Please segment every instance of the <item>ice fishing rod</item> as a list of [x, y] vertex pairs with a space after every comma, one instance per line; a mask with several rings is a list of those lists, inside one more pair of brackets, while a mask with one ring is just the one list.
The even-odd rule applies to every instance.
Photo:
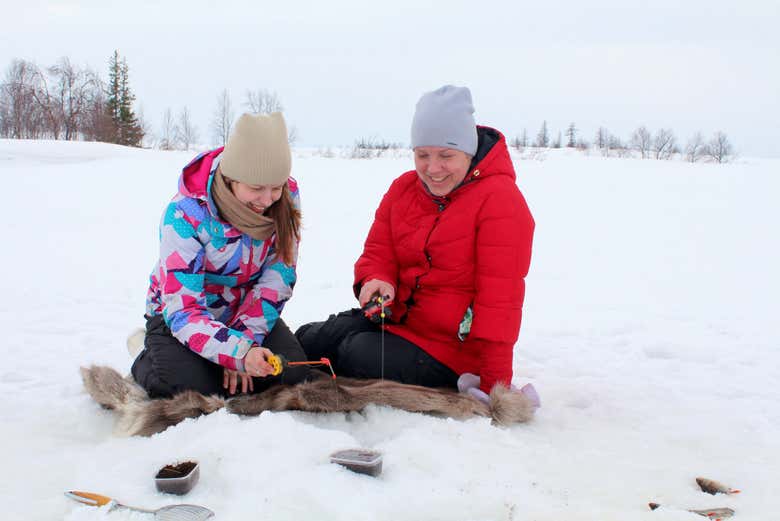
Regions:
[[[383, 297], [378, 294], [376, 294], [361, 308], [365, 316], [372, 322], [379, 325], [381, 329], [381, 378], [384, 379], [384, 331], [385, 319], [391, 317], [391, 310], [387, 306], [390, 302], [389, 295]], [[332, 380], [337, 378], [331, 362], [328, 357], [322, 357], [318, 360], [304, 361], [290, 361], [280, 354], [275, 354], [268, 357], [266, 360], [271, 366], [273, 370], [270, 376], [277, 376], [281, 374], [286, 367], [307, 365], [314, 366], [327, 366], [332, 376]]]
[[391, 317], [392, 313], [388, 305], [392, 302], [389, 295], [382, 296], [377, 292], [361, 309], [366, 317], [373, 323], [379, 325], [381, 333], [380, 376], [384, 381], [384, 365], [385, 333], [384, 329], [385, 325], [385, 319]]
[[276, 354], [267, 358], [266, 361], [272, 366], [273, 370], [270, 376], [276, 376], [282, 373], [285, 367], [308, 365], [315, 366], [322, 365], [327, 366], [331, 373], [332, 379], [336, 379], [336, 375], [333, 369], [331, 362], [328, 358], [323, 357], [318, 360], [306, 361], [288, 361], [282, 354]]

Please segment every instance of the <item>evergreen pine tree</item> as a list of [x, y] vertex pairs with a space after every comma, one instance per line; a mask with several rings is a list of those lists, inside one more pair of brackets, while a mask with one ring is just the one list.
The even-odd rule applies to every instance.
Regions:
[[549, 146], [549, 137], [547, 124], [545, 119], [537, 135], [537, 140], [536, 138], [535, 146], [545, 148]]
[[105, 130], [105, 133], [102, 137], [106, 142], [119, 143], [119, 130], [121, 95], [120, 85], [121, 83], [121, 64], [118, 52], [116, 49], [109, 62], [109, 79], [107, 93], [107, 99], [105, 108], [108, 119], [110, 123]]
[[132, 108], [135, 98], [130, 89], [128, 67], [125, 59], [121, 59], [116, 49], [109, 63], [109, 74], [108, 97], [106, 105], [107, 114], [111, 122], [109, 131], [106, 137], [109, 142], [132, 146], [140, 146], [144, 133]]
[[119, 114], [120, 126], [120, 144], [139, 147], [143, 138], [144, 134], [143, 130], [133, 110], [133, 105], [135, 98], [129, 87], [129, 81], [128, 66], [124, 58], [121, 67], [121, 77], [120, 88], [121, 98]]
[[572, 121], [566, 132], [568, 138], [567, 147], [572, 148], [576, 146], [576, 134], [577, 130], [575, 125]]

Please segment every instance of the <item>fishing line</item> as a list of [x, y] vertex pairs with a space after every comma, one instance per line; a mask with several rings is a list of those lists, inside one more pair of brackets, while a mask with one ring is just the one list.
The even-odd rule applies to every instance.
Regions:
[[381, 380], [384, 380], [384, 360], [385, 338], [385, 331], [384, 329], [385, 321], [384, 302], [380, 300], [382, 308], [380, 315], [381, 321]]

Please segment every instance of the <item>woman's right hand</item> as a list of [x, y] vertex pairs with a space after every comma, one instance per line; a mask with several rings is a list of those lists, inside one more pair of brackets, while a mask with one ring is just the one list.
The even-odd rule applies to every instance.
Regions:
[[228, 389], [230, 395], [234, 395], [237, 389], [239, 376], [241, 380], [241, 393], [253, 392], [253, 385], [252, 378], [247, 374], [225, 368], [223, 376], [223, 388]]
[[377, 279], [372, 279], [365, 282], [362, 286], [358, 297], [359, 301], [360, 307], [364, 306], [377, 294], [386, 299], [388, 302], [393, 300], [395, 296], [395, 289], [393, 285], [387, 282]]

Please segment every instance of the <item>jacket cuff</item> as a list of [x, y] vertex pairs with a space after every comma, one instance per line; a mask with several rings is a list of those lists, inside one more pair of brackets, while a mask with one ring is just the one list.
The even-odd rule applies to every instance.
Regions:
[[244, 337], [238, 343], [236, 347], [234, 359], [235, 361], [235, 370], [241, 372], [245, 372], [244, 359], [249, 350], [254, 346], [255, 342]]
[[503, 378], [496, 378], [494, 375], [486, 374], [481, 375], [480, 384], [479, 388], [484, 392], [489, 395], [492, 389], [496, 384], [500, 384], [505, 386], [508, 388], [511, 384], [511, 377]]

